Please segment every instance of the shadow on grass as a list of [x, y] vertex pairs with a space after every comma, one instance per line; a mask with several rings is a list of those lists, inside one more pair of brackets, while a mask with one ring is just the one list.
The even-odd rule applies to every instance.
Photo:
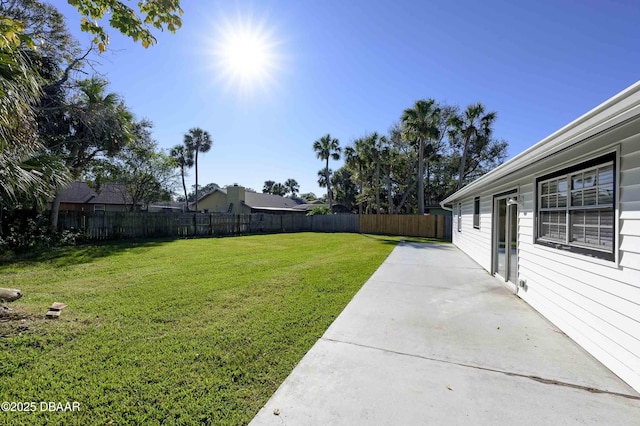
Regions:
[[73, 246], [51, 248], [44, 250], [12, 256], [11, 258], [0, 259], [0, 266], [8, 264], [19, 264], [25, 266], [33, 265], [41, 263], [50, 263], [60, 267], [68, 266], [92, 262], [97, 259], [110, 256], [128, 250], [143, 250], [161, 246], [176, 240], [165, 238], [163, 239], [114, 240], [99, 242], [95, 242]]
[[[360, 234], [363, 236], [379, 241], [384, 244], [398, 245], [402, 243], [409, 244], [417, 248], [446, 248], [450, 241], [441, 239], [422, 237], [409, 237], [389, 235], [369, 234]], [[429, 246], [423, 245], [425, 244], [429, 244]]]

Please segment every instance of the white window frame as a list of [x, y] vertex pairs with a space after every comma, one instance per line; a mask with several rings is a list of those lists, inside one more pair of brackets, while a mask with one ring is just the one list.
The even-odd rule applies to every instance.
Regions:
[[[563, 250], [582, 254], [611, 261], [615, 261], [617, 238], [616, 204], [618, 195], [617, 180], [617, 162], [616, 153], [615, 152], [594, 158], [540, 177], [536, 179], [536, 205], [535, 209], [536, 219], [536, 234], [535, 243]], [[599, 180], [587, 189], [594, 191], [595, 204], [585, 205], [582, 201], [579, 206], [574, 204], [572, 193], [584, 195], [585, 189], [572, 187], [572, 178], [578, 175], [596, 171], [596, 176], [599, 170], [611, 167], [611, 181], [601, 184]], [[597, 238], [598, 242], [602, 240], [602, 230], [610, 231], [611, 245], [607, 246], [578, 241], [573, 238], [573, 228], [581, 225], [572, 222], [577, 213], [583, 213], [586, 219], [586, 212], [598, 212], [598, 224], [589, 225], [585, 222], [582, 226], [586, 241], [586, 229], [597, 229]], [[549, 227], [555, 226], [558, 231], [555, 235], [544, 235], [545, 225]], [[549, 218], [554, 212], [557, 219], [556, 223], [542, 222], [545, 212]], [[609, 200], [600, 201], [601, 191], [612, 190]], [[559, 183], [564, 181], [565, 188], [561, 191]], [[607, 220], [607, 224], [603, 225], [603, 218]], [[542, 186], [547, 185], [546, 190]]]
[[458, 205], [458, 209], [457, 226], [457, 230], [458, 232], [462, 232], [462, 202], [459, 202]]

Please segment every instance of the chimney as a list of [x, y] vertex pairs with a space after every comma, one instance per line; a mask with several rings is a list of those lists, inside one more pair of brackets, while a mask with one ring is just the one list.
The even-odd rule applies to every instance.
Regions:
[[245, 200], [245, 188], [237, 184], [233, 184], [235, 185], [227, 187], [227, 200], [229, 204], [233, 203], [232, 214], [239, 214], [243, 213], [242, 205]]

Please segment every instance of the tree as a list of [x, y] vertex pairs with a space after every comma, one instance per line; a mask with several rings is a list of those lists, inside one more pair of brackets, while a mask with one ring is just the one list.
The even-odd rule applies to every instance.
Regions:
[[180, 144], [173, 147], [170, 152], [170, 155], [175, 161], [180, 170], [181, 177], [184, 194], [184, 199], [187, 212], [188, 210], [188, 197], [186, 185], [185, 180], [185, 169], [193, 167], [194, 163], [194, 157], [192, 152], [183, 144]]
[[286, 187], [282, 184], [281, 183], [277, 183], [273, 185], [272, 192], [271, 192], [273, 195], [284, 196], [286, 195], [287, 191]]
[[366, 155], [364, 148], [365, 142], [363, 138], [354, 141], [353, 146], [347, 146], [344, 152], [346, 165], [351, 171], [352, 178], [354, 178], [358, 186], [358, 194], [357, 196], [358, 210], [359, 215], [363, 213], [363, 206], [362, 204], [364, 191], [365, 173], [365, 167], [367, 166]]
[[310, 192], [308, 193], [306, 193], [300, 194], [300, 198], [308, 202], [314, 201], [318, 198], [317, 197], [314, 193]]
[[440, 110], [432, 98], [427, 100], [419, 100], [415, 102], [414, 107], [404, 111], [401, 119], [404, 127], [405, 137], [409, 139], [417, 142], [418, 160], [417, 192], [418, 206], [418, 214], [423, 215], [425, 210], [424, 195], [424, 162], [425, 142], [431, 139], [439, 138], [438, 129], [436, 124]]
[[263, 193], [273, 194], [273, 188], [276, 183], [276, 182], [272, 180], [268, 180], [264, 182], [263, 191]]
[[145, 48], [156, 43], [156, 39], [151, 32], [150, 26], [161, 30], [165, 28], [173, 33], [181, 27], [182, 23], [180, 16], [183, 12], [179, 0], [139, 0], [137, 10], [141, 16], [133, 9], [121, 1], [111, 0], [68, 0], [68, 3], [76, 8], [82, 14], [80, 29], [95, 35], [94, 41], [103, 52], [109, 42], [109, 38], [104, 28], [99, 22], [105, 15], [110, 16], [109, 21], [110, 26], [136, 41], [140, 40]]
[[498, 115], [494, 112], [485, 113], [485, 107], [480, 103], [476, 103], [468, 106], [462, 115], [458, 115], [451, 118], [451, 124], [453, 127], [451, 134], [452, 139], [462, 139], [462, 149], [459, 168], [457, 190], [461, 189], [463, 184], [469, 154], [470, 146], [475, 143], [484, 143], [489, 141], [492, 131], [492, 126]]
[[[218, 184], [214, 183], [209, 183], [204, 186], [200, 185], [197, 187], [200, 199], [206, 195], [211, 193], [217, 189], [222, 188]], [[187, 193], [186, 202], [194, 202], [196, 198], [195, 194], [196, 192], [196, 185], [191, 185], [192, 190]], [[185, 201], [184, 197], [179, 197], [177, 201]], [[226, 188], [234, 185], [225, 185], [224, 188]], [[248, 190], [247, 188], [244, 189]]]
[[195, 153], [195, 169], [196, 181], [195, 179], [196, 189], [195, 210], [198, 211], [198, 154], [207, 152], [211, 149], [213, 142], [209, 133], [199, 128], [192, 128], [184, 137], [184, 144], [190, 151]]
[[[330, 184], [329, 180], [328, 182], [327, 176], [331, 176], [333, 172], [330, 168], [327, 172], [327, 170], [323, 168], [323, 169], [319, 170], [317, 173], [318, 180], [317, 181], [318, 185], [322, 188], [327, 188]], [[329, 191], [327, 191], [325, 198], [329, 199], [328, 197]]]
[[78, 52], [78, 44], [66, 28], [65, 17], [53, 5], [37, 0], [0, 0], [0, 16], [19, 22], [22, 27], [22, 34], [29, 39], [35, 48], [29, 51], [31, 58], [39, 60], [44, 59], [59, 65], [74, 58]]
[[340, 159], [341, 149], [339, 145], [339, 140], [330, 136], [330, 134], [327, 134], [314, 142], [313, 147], [317, 157], [318, 158], [326, 162], [324, 170], [324, 183], [327, 188], [327, 194], [329, 202], [329, 207], [332, 207], [332, 201], [331, 185], [329, 163], [329, 159], [331, 158], [336, 161]]
[[[65, 108], [64, 120], [59, 124], [60, 130], [56, 137], [49, 140], [49, 151], [63, 160], [73, 179], [78, 179], [83, 172], [97, 159], [104, 157], [112, 157], [132, 139], [133, 117], [119, 96], [114, 93], [105, 93], [108, 83], [102, 79], [93, 77], [89, 79], [77, 82], [76, 87], [78, 91]], [[53, 202], [50, 219], [50, 226], [56, 229], [60, 199], [57, 195]]]
[[298, 183], [295, 179], [289, 178], [283, 184], [288, 193], [290, 193], [291, 197], [295, 198], [300, 188]]
[[356, 203], [356, 198], [358, 194], [358, 189], [353, 179], [352, 173], [347, 166], [344, 166], [336, 170], [331, 179], [335, 194], [335, 200], [345, 205], [350, 211]]
[[23, 43], [29, 43], [31, 39], [23, 34], [24, 28], [22, 24], [4, 17], [0, 22], [0, 161], [2, 165], [0, 172], [0, 200], [15, 202], [21, 195], [25, 195], [45, 184], [36, 173], [32, 173], [26, 163], [44, 149], [37, 139], [35, 114], [32, 107], [39, 99], [40, 93], [39, 76], [23, 47]]
[[176, 173], [176, 160], [159, 149], [156, 142], [152, 140], [150, 131], [151, 123], [144, 120], [134, 125], [132, 141], [118, 152], [114, 157], [96, 160], [92, 169], [88, 174], [97, 188], [107, 183], [121, 184], [113, 187], [121, 190], [124, 203], [129, 205], [131, 211], [135, 210], [141, 204], [148, 204], [155, 201], [166, 201], [170, 200], [175, 187]]
[[376, 214], [380, 214], [381, 210], [381, 202], [380, 197], [381, 187], [380, 176], [383, 152], [383, 146], [388, 142], [385, 136], [380, 137], [376, 131], [366, 138], [367, 153], [368, 159], [372, 169], [373, 178], [371, 180], [371, 185], [375, 198], [376, 210]]

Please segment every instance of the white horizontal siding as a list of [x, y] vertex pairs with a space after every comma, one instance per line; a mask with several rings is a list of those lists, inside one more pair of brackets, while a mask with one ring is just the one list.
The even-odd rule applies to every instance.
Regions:
[[625, 171], [633, 169], [640, 169], [640, 153], [636, 152], [632, 152], [625, 155], [622, 153], [621, 164], [621, 171]]
[[583, 329], [582, 334], [588, 337], [604, 350], [618, 354], [616, 358], [630, 368], [640, 365], [640, 361], [637, 356], [640, 351], [640, 337], [634, 329], [638, 329], [638, 323], [621, 314], [611, 312], [606, 306], [567, 287], [564, 285], [574, 285], [567, 277], [548, 270], [536, 270], [537, 266], [524, 261], [521, 265], [522, 271], [527, 273], [531, 277], [535, 277], [535, 282], [547, 298], [557, 301], [561, 300], [566, 303], [557, 303], [558, 306], [562, 306], [565, 311], [567, 317], [566, 321], [572, 322], [576, 327], [579, 323]]
[[[598, 147], [616, 145], [605, 133], [575, 148], [580, 161], [564, 161], [572, 156], [571, 149], [558, 156], [563, 162], [554, 163], [555, 158], [551, 157], [538, 164], [523, 168], [518, 177], [504, 178], [478, 190], [484, 202], [482, 210], [491, 212], [493, 195], [502, 192], [507, 185], [518, 185], [520, 204], [518, 226], [518, 278], [526, 281], [526, 289], [519, 289], [520, 296], [634, 388], [640, 391], [640, 118], [633, 123], [633, 135], [620, 140], [618, 147], [617, 230], [616, 243], [618, 250], [617, 263], [535, 244], [534, 179], [543, 175], [588, 160], [583, 153], [593, 151], [592, 158], [599, 156]], [[473, 198], [464, 199], [463, 220], [463, 231], [454, 242], [487, 270], [491, 271], [491, 217], [482, 217], [482, 231], [486, 227], [488, 232], [473, 236], [463, 236], [473, 230], [465, 229], [466, 221], [464, 215], [469, 211], [469, 228], [472, 224]]]
[[620, 203], [619, 207], [620, 213], [620, 219], [640, 219], [640, 200], [636, 201], [632, 201]]
[[[640, 234], [640, 134], [638, 137], [626, 139], [621, 148], [620, 185], [620, 202], [621, 206], [619, 220], [620, 229], [619, 234], [620, 266], [625, 270], [640, 272], [640, 245], [638, 241]], [[636, 285], [640, 285], [640, 281], [636, 281]]]
[[[457, 229], [457, 217], [454, 217], [453, 238], [453, 243], [464, 251], [473, 259], [485, 269], [491, 270], [491, 198], [480, 196], [480, 228], [478, 229], [473, 227], [473, 218], [474, 200], [473, 198], [462, 201], [462, 224], [461, 233]], [[457, 216], [457, 203], [455, 212]]]
[[543, 315], [560, 328], [570, 337], [605, 365], [629, 384], [636, 389], [640, 389], [640, 382], [637, 377], [638, 367], [637, 361], [625, 363], [619, 359], [619, 352], [628, 353], [626, 350], [622, 349], [616, 344], [601, 334], [592, 332], [593, 328], [591, 324], [585, 322], [572, 315], [560, 298], [556, 297], [554, 292], [530, 291], [524, 299]]
[[640, 253], [640, 236], [630, 235], [621, 235], [620, 248], [621, 251], [627, 253]]
[[640, 184], [633, 184], [635, 185], [623, 186], [621, 187], [620, 196], [620, 202], [632, 202], [640, 200]]

